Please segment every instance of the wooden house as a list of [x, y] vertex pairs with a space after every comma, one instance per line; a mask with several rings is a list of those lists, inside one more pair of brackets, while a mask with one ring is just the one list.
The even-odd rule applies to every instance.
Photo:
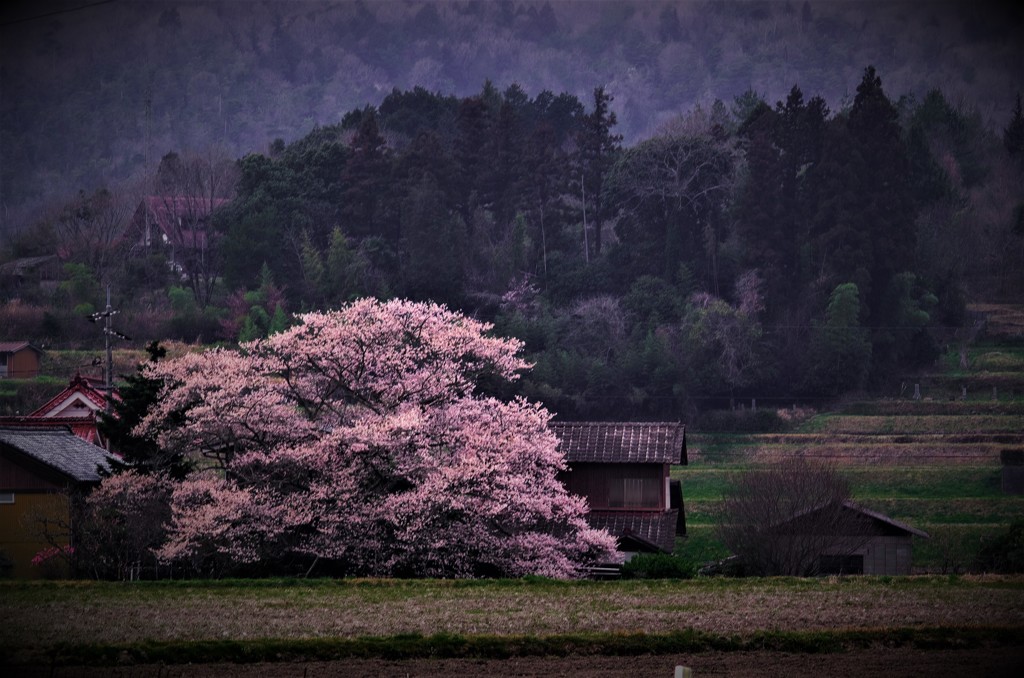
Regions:
[[774, 527], [772, 532], [778, 539], [815, 545], [816, 562], [813, 571], [821, 575], [838, 574], [905, 575], [912, 573], [912, 537], [929, 538], [927, 533], [850, 501], [844, 501], [840, 508], [841, 517], [837, 523], [842, 526], [841, 533], [819, 534], [811, 527], [824, 524], [816, 516], [817, 512], [832, 511], [834, 504], [808, 511]]
[[26, 379], [36, 377], [39, 372], [42, 354], [42, 350], [25, 341], [20, 342], [0, 342], [0, 378], [11, 378]]
[[553, 422], [550, 427], [558, 438], [568, 466], [561, 479], [571, 493], [585, 497], [590, 507], [588, 519], [593, 527], [606, 529], [619, 540], [620, 551], [628, 552], [673, 552], [676, 536], [685, 536], [685, 517], [680, 482], [670, 480], [670, 467], [675, 464], [686, 464], [685, 427], [676, 423], [597, 422]]
[[[107, 446], [98, 429], [99, 414], [106, 408], [107, 397], [102, 380], [76, 374], [65, 388], [37, 409], [25, 416], [0, 417], [0, 426], [15, 426], [25, 428], [45, 428], [57, 425], [67, 427], [77, 436], [91, 443], [104, 447]], [[115, 389], [111, 397], [119, 398]]]
[[70, 529], [73, 500], [78, 493], [86, 491], [100, 481], [99, 468], [108, 464], [106, 451], [73, 434], [66, 426], [52, 425], [48, 427], [25, 428], [10, 426], [0, 426], [0, 549], [13, 567], [12, 576], [29, 578], [41, 576], [41, 570], [31, 564], [34, 556], [54, 544], [40, 535], [40, 524], [45, 520], [51, 527], [50, 534], [61, 540], [61, 546], [73, 546]]
[[56, 288], [62, 278], [62, 263], [56, 254], [21, 258], [6, 263], [0, 266], [0, 288], [6, 295], [12, 295], [26, 287], [45, 287], [51, 289]]
[[201, 258], [210, 245], [211, 230], [211, 216], [216, 209], [227, 203], [227, 199], [196, 196], [146, 196], [134, 212], [128, 231], [133, 251], [146, 251], [156, 248], [166, 251], [169, 256], [169, 265], [179, 273], [195, 258]]

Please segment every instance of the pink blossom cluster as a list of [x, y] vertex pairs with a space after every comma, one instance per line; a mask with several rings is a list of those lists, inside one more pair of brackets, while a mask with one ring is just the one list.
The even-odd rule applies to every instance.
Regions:
[[156, 432], [163, 447], [217, 459], [217, 465], [195, 472], [172, 491], [169, 537], [159, 553], [166, 560], [213, 554], [243, 563], [289, 550], [339, 562], [352, 574], [454, 577], [536, 574], [570, 578], [614, 548], [613, 538], [586, 525], [586, 502], [569, 494], [555, 476], [565, 463], [548, 425], [550, 415], [541, 406], [518, 399], [506, 402], [480, 394], [476, 386], [482, 376], [513, 381], [529, 364], [519, 357], [520, 341], [489, 336], [490, 326], [434, 304], [364, 299], [332, 312], [303, 314], [295, 327], [270, 338], [243, 345], [239, 351], [219, 349], [156, 364], [148, 369], [166, 383], [160, 402], [140, 425], [139, 432]]
[[60, 557], [69, 558], [74, 552], [74, 547], [70, 545], [65, 545], [61, 546], [53, 546], [40, 550], [31, 560], [32, 566], [41, 566], [56, 557]]

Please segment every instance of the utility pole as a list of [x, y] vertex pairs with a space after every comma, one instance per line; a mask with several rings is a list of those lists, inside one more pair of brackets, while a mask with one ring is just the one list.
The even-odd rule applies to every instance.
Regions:
[[111, 338], [115, 337], [129, 341], [131, 338], [113, 329], [112, 324], [112, 316], [119, 312], [112, 309], [110, 288], [108, 284], [106, 290], [106, 306], [104, 311], [85, 316], [88, 321], [95, 323], [103, 318], [106, 361], [104, 373], [105, 377], [106, 404], [105, 411], [109, 413], [112, 408], [113, 385], [112, 370], [112, 353]]

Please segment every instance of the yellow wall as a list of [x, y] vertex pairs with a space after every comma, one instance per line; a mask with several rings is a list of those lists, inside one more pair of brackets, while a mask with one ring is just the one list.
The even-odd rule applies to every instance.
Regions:
[[[33, 566], [31, 560], [36, 554], [50, 545], [40, 534], [41, 518], [66, 526], [70, 517], [69, 503], [66, 495], [55, 493], [14, 493], [14, 504], [0, 504], [0, 546], [14, 566], [11, 575], [16, 578], [36, 578], [66, 575], [66, 569], [59, 566], [60, 558], [53, 559], [46, 567]], [[69, 544], [69, 535], [61, 534], [58, 543]]]

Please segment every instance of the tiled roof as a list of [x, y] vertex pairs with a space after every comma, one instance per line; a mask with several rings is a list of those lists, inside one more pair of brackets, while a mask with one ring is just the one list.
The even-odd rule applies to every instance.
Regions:
[[561, 448], [568, 462], [643, 463], [660, 463], [677, 464], [684, 463], [683, 450], [685, 427], [679, 423], [655, 422], [551, 422], [551, 429], [559, 439]]
[[94, 416], [48, 418], [29, 415], [27, 416], [8, 416], [0, 417], [0, 428], [10, 427], [39, 429], [40, 428], [52, 429], [58, 427], [65, 427], [70, 429], [73, 434], [92, 444], [100, 445], [99, 433], [96, 420]]
[[40, 428], [25, 428], [5, 427], [0, 429], [0, 446], [12, 448], [46, 465], [78, 482], [96, 482], [101, 480], [96, 467], [108, 465], [108, 455], [105, 450], [76, 436], [66, 427]]
[[[106, 406], [106, 396], [103, 385], [96, 380], [77, 374], [71, 379], [67, 387], [29, 415], [33, 417], [43, 417], [68, 400], [72, 396], [77, 394], [88, 400], [101, 409]], [[117, 399], [117, 393], [115, 389], [113, 396]]]
[[[622, 540], [631, 540], [641, 546], [648, 546], [648, 550], [658, 549], [670, 553], [675, 547], [675, 532], [678, 510], [670, 510], [665, 512], [593, 511], [588, 515], [588, 521], [594, 528], [607, 530], [612, 536]], [[623, 550], [631, 550], [630, 545], [626, 545]]]

